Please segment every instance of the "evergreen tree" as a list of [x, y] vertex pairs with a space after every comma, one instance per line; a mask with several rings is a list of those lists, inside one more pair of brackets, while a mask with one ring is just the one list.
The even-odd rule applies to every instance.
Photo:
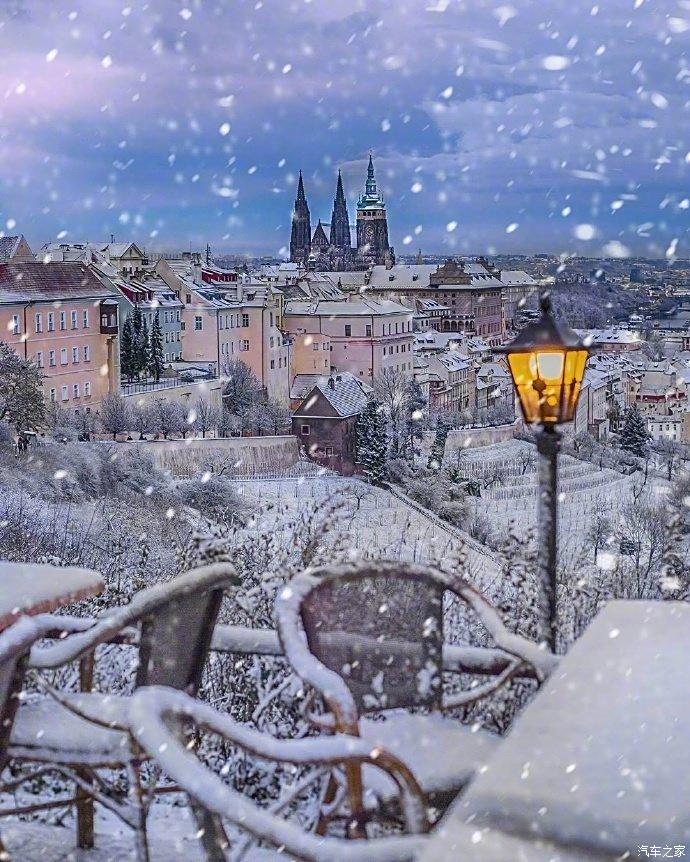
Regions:
[[423, 410], [426, 405], [426, 401], [422, 392], [420, 385], [413, 379], [407, 384], [406, 401], [406, 409], [407, 439], [409, 443], [409, 455], [414, 462], [415, 446], [415, 440], [422, 440], [422, 426]]
[[387, 439], [386, 424], [380, 404], [372, 398], [367, 404], [364, 410], [358, 417], [356, 428], [356, 460], [361, 466], [365, 477], [373, 484], [379, 484], [385, 478], [388, 443]]
[[428, 462], [428, 469], [438, 471], [442, 466], [449, 426], [444, 417], [440, 416], [438, 419], [435, 436]]
[[33, 362], [23, 359], [7, 344], [0, 340], [0, 421], [5, 421], [17, 431], [36, 430], [45, 423], [45, 406], [42, 387], [43, 378], [41, 372]]
[[140, 363], [141, 359], [141, 342], [143, 325], [144, 319], [140, 307], [135, 305], [132, 321], [132, 349], [131, 353], [132, 357], [132, 375], [138, 378], [143, 368]]
[[620, 435], [620, 441], [621, 447], [632, 454], [642, 458], [646, 457], [648, 449], [648, 441], [650, 437], [645, 421], [635, 403], [626, 413]]
[[147, 377], [150, 362], [150, 353], [149, 336], [147, 323], [145, 318], [142, 318], [141, 326], [136, 340], [135, 349], [135, 364], [137, 376], [143, 373]]
[[159, 382], [164, 366], [163, 335], [160, 323], [159, 313], [157, 311], [153, 321], [150, 342], [150, 362], [148, 371], [155, 381]]
[[131, 315], [128, 315], [123, 327], [120, 343], [120, 358], [121, 372], [127, 381], [131, 380], [135, 373], [134, 366], [134, 329]]

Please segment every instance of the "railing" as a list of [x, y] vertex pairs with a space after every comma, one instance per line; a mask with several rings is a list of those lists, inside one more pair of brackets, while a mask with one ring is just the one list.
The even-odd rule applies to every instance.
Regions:
[[171, 378], [161, 378], [158, 382], [154, 381], [143, 381], [121, 382], [121, 394], [125, 396], [179, 387], [201, 382], [207, 382], [216, 378], [213, 376], [207, 376], [187, 379], [178, 376]]

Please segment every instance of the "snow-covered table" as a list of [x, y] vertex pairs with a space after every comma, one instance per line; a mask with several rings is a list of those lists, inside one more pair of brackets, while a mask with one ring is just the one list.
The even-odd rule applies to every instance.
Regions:
[[41, 613], [47, 613], [74, 602], [100, 593], [104, 588], [103, 578], [98, 572], [84, 568], [70, 567], [63, 568], [55, 566], [0, 562], [0, 631], [8, 627], [22, 614], [34, 615]]
[[[690, 849], [690, 604], [676, 602], [613, 601], [605, 607], [568, 654], [479, 775], [439, 823], [421, 862], [455, 862], [469, 852], [468, 859], [505, 861], [490, 851], [497, 834], [517, 836], [520, 847], [526, 838], [560, 848], [559, 852], [548, 851], [543, 858], [564, 859], [575, 850], [578, 859], [609, 859], [629, 853], [632, 859], [644, 854], [647, 847]], [[524, 859], [542, 859], [535, 843], [535, 852]], [[468, 848], [467, 825], [472, 826], [472, 843]]]

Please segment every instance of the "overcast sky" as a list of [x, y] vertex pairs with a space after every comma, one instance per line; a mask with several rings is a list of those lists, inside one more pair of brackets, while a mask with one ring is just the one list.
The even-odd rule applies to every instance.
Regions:
[[302, 168], [313, 221], [329, 220], [338, 166], [342, 168], [352, 221], [370, 150], [374, 153], [378, 179], [388, 202], [390, 232], [397, 252], [576, 251], [598, 254], [690, 255], [690, 0], [511, 0], [250, 0], [0, 0], [0, 231], [23, 232], [36, 247], [49, 240], [136, 239], [149, 248], [197, 247], [208, 240], [215, 251], [285, 254], [298, 169]]

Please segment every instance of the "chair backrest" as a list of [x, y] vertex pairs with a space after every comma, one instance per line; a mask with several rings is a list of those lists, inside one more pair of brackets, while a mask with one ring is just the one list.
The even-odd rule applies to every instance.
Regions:
[[310, 651], [325, 666], [343, 678], [351, 692], [360, 713], [400, 707], [440, 707], [442, 694], [443, 598], [445, 584], [429, 576], [428, 570], [420, 566], [372, 562], [359, 564], [356, 569], [347, 566], [321, 570], [325, 575], [301, 597], [300, 612]]
[[147, 685], [162, 685], [196, 694], [199, 688], [214, 629], [223, 598], [223, 590], [219, 588], [211, 589], [204, 588], [173, 599], [142, 619], [136, 687]]
[[47, 627], [28, 617], [21, 617], [11, 626], [0, 634], [0, 770], [5, 766], [6, 754], [15, 717], [19, 704], [29, 653], [32, 646], [45, 632]]
[[31, 650], [31, 666], [37, 668], [55, 668], [93, 652], [98, 645], [112, 640], [134, 626], [140, 626], [139, 661], [135, 685], [162, 684], [194, 694], [199, 686], [224, 590], [240, 583], [232, 564], [219, 562], [204, 565], [180, 575], [167, 582], [154, 585], [136, 594], [128, 605], [112, 610], [87, 630], [75, 633], [49, 647]]

